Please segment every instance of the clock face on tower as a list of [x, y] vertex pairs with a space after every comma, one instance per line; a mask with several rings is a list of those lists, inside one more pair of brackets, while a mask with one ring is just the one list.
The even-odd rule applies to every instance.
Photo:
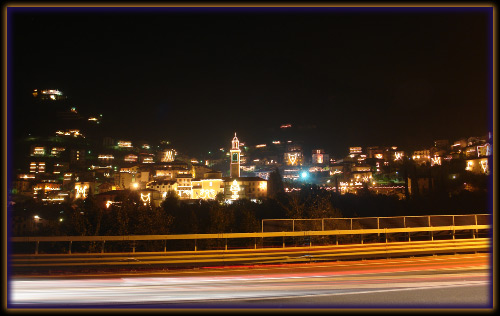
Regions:
[[238, 162], [238, 153], [233, 153], [232, 156], [232, 162]]

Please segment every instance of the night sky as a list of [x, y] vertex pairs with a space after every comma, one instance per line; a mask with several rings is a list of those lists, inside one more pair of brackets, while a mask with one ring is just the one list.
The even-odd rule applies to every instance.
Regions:
[[281, 124], [290, 123], [313, 146], [324, 148], [334, 156], [346, 154], [349, 146], [399, 146], [405, 148], [431, 146], [436, 139], [456, 140], [462, 137], [482, 136], [491, 131], [492, 8], [397, 8], [315, 8], [251, 9], [183, 8], [33, 9], [9, 8], [9, 70], [13, 105], [13, 124], [38, 124], [20, 121], [20, 114], [26, 110], [23, 98], [36, 88], [61, 89], [81, 112], [103, 113], [107, 133], [135, 140], [169, 140], [180, 149], [193, 153], [228, 146], [235, 131], [249, 145], [263, 143], [282, 138]]

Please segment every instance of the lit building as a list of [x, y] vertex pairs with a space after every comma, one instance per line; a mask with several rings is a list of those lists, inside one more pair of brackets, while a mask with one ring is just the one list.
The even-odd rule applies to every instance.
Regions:
[[161, 162], [173, 162], [175, 159], [176, 154], [175, 150], [171, 149], [167, 150], [166, 150], [159, 153], [160, 158], [159, 156]]
[[206, 200], [210, 199], [212, 200], [216, 198], [217, 194], [224, 193], [224, 182], [221, 178], [209, 179], [211, 178], [199, 179], [200, 178], [191, 180], [192, 186], [192, 195], [191, 195], [193, 199], [202, 199]]
[[322, 149], [317, 149], [312, 151], [312, 163], [315, 164], [328, 164], [329, 162], [329, 155], [324, 153], [324, 150]]
[[287, 152], [284, 153], [284, 160], [286, 165], [291, 166], [300, 166], [303, 164], [304, 160], [302, 149], [299, 145], [289, 145], [287, 149]]
[[164, 199], [161, 193], [155, 190], [151, 189], [143, 189], [139, 191], [140, 199], [140, 200], [143, 204], [143, 206], [158, 207], [159, 207], [161, 203]]
[[140, 162], [144, 164], [150, 163], [154, 163], [154, 155], [152, 154], [147, 154], [141, 153], [140, 156]]
[[56, 191], [60, 191], [62, 186], [60, 183], [50, 182], [40, 182], [42, 183], [38, 183], [33, 186], [33, 193], [35, 198], [41, 199], [46, 198], [46, 195], [51, 192]]
[[223, 178], [224, 182], [224, 196], [226, 200], [246, 199], [255, 200], [261, 199], [267, 197], [267, 181], [259, 177], [239, 177], [237, 178]]
[[430, 158], [431, 167], [432, 166], [442, 165], [442, 158], [443, 157], [435, 155], [437, 156], [435, 156]]
[[31, 162], [30, 165], [30, 173], [45, 173], [45, 169], [46, 167], [45, 162]]
[[169, 165], [171, 166], [164, 166], [159, 169], [154, 170], [155, 174], [152, 176], [157, 180], [175, 180], [178, 176], [179, 175], [185, 175], [190, 174], [189, 170], [186, 167], [182, 166], [173, 166]]
[[74, 199], [86, 199], [89, 195], [93, 194], [95, 187], [95, 183], [91, 182], [76, 182], [74, 188]]
[[466, 166], [465, 170], [478, 174], [484, 174], [489, 175], [490, 171], [489, 164], [489, 158], [485, 157], [481, 158], [478, 158], [466, 160]]
[[132, 148], [133, 146], [132, 147], [132, 142], [130, 141], [119, 140], [117, 144], [119, 148]]
[[137, 162], [138, 160], [138, 156], [134, 154], [129, 154], [125, 156], [124, 159], [125, 162]]
[[55, 132], [56, 136], [63, 137], [80, 137], [85, 138], [85, 137], [81, 132], [80, 134], [80, 130], [76, 129], [68, 129], [64, 130], [58, 130]]
[[97, 187], [96, 193], [97, 191], [99, 195], [100, 194], [106, 192], [112, 191], [119, 190], [119, 187], [116, 185], [112, 183], [105, 182], [101, 184]]
[[193, 178], [204, 178], [204, 176], [207, 172], [208, 173], [212, 172], [212, 169], [206, 166], [207, 165], [193, 163], [191, 169], [191, 173], [193, 176]]
[[192, 197], [192, 185], [191, 183], [192, 179], [192, 175], [190, 174], [178, 174], [176, 179], [177, 185], [177, 192], [178, 196], [182, 199], [191, 199]]
[[148, 183], [147, 182], [146, 188], [148, 189], [152, 189], [160, 192], [163, 198], [164, 199], [165, 199], [168, 193], [171, 192], [176, 192], [177, 190], [177, 181], [175, 180], [159, 180], [157, 181], [152, 181]]
[[108, 163], [113, 161], [114, 160], [114, 156], [110, 154], [99, 154], [97, 158], [98, 158], [100, 162]]
[[362, 152], [362, 147], [349, 147], [349, 154], [361, 154]]
[[70, 163], [75, 164], [81, 164], [85, 163], [85, 150], [81, 149], [71, 149], [70, 154]]
[[35, 88], [32, 94], [34, 98], [41, 100], [50, 100], [54, 101], [58, 100], [62, 100], [66, 98], [61, 91], [60, 91], [56, 89], [43, 89], [39, 90]]
[[32, 156], [44, 156], [45, 154], [45, 147], [41, 146], [32, 146], [31, 155]]
[[53, 164], [53, 174], [60, 174], [65, 172], [69, 170], [69, 164], [65, 162], [58, 162]]
[[485, 144], [477, 146], [477, 156], [480, 157], [484, 157], [491, 156], [492, 150], [491, 151], [491, 146], [489, 143], [485, 143]]
[[52, 147], [51, 151], [51, 155], [55, 157], [59, 157], [63, 151], [64, 152], [66, 149], [63, 147]]
[[404, 157], [405, 156], [404, 151], [394, 151], [393, 154], [393, 160], [396, 161], [402, 162]]
[[412, 156], [412, 160], [416, 163], [419, 164], [423, 164], [429, 162], [430, 162], [430, 150], [426, 149], [428, 150], [422, 150], [414, 151]]
[[[374, 146], [372, 147], [367, 147], [367, 158], [373, 158], [378, 159], [389, 160], [392, 152], [389, 147]], [[393, 146], [393, 148], [397, 148], [398, 147]]]
[[330, 166], [330, 175], [338, 175], [343, 173], [344, 166], [341, 164], [334, 164]]
[[239, 141], [235, 134], [235, 135], [232, 141], [232, 147], [230, 151], [230, 176], [231, 178], [235, 178], [240, 176], [240, 157], [241, 151], [239, 147]]

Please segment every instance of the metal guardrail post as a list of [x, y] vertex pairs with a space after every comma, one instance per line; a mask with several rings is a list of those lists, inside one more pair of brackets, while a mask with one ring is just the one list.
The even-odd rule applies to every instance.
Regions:
[[104, 239], [102, 245], [101, 253], [104, 253], [105, 241]]
[[324, 231], [324, 220], [322, 217], [322, 231]]
[[[478, 235], [478, 230], [476, 229], [477, 230], [473, 230], [473, 235], [474, 237], [472, 238], [476, 238], [477, 233]], [[477, 225], [477, 214], [473, 215], [475, 216], [475, 225]]]
[[194, 239], [194, 243], [195, 241], [194, 246], [194, 251], [197, 251], [197, 239]]
[[353, 228], [352, 217], [350, 220], [350, 228], [352, 231]]
[[[379, 217], [377, 217], [377, 229], [380, 229], [379, 224]], [[377, 234], [379, 238], [380, 234], [380, 233]]]
[[166, 244], [167, 242], [168, 241], [164, 240], [164, 252], [168, 251], [167, 250]]
[[292, 230], [294, 233], [294, 223], [295, 219], [292, 219]]
[[35, 254], [38, 254], [39, 245], [39, 241], [36, 241]]
[[227, 238], [225, 238], [225, 249], [227, 252]]
[[282, 247], [285, 248], [285, 236], [282, 237], [283, 245]]
[[[431, 227], [431, 219], [429, 214], [428, 219], [428, 227]], [[429, 232], [431, 240], [432, 242], [433, 240], [433, 231], [431, 231]]]
[[69, 241], [69, 245], [68, 254], [71, 254], [72, 242], [73, 241]]

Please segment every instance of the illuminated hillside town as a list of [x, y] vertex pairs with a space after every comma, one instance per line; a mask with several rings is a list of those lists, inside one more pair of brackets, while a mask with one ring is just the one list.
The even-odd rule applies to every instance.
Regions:
[[[113, 139], [100, 134], [98, 127], [106, 123], [106, 118], [101, 114], [82, 115], [76, 107], [70, 105], [62, 91], [55, 89], [34, 89], [33, 98], [38, 102], [63, 104], [53, 108], [54, 112], [46, 115], [54, 115], [52, 136], [44, 137], [30, 135], [20, 145], [25, 155], [16, 158], [17, 167], [13, 175], [10, 193], [13, 201], [31, 199], [36, 203], [49, 204], [60, 204], [93, 197], [103, 210], [121, 206], [123, 192], [136, 192], [145, 206], [158, 207], [171, 194], [184, 203], [197, 203], [201, 200], [216, 200], [229, 205], [237, 200], [246, 199], [253, 203], [260, 203], [268, 197], [268, 181], [272, 172], [279, 172], [286, 192], [299, 191], [302, 185], [309, 184], [343, 195], [348, 194], [356, 195], [367, 190], [376, 195], [397, 196], [399, 200], [414, 196], [427, 194], [438, 188], [445, 188], [450, 191], [477, 190], [475, 184], [464, 181], [466, 174], [489, 175], [492, 161], [492, 134], [482, 135], [453, 140], [438, 139], [425, 148], [416, 148], [411, 151], [400, 150], [397, 145], [361, 147], [351, 144], [343, 157], [334, 157], [320, 147], [305, 153], [303, 143], [291, 139], [272, 139], [267, 143], [249, 144], [238, 138], [238, 131], [227, 137], [227, 147], [220, 148], [207, 159], [188, 156], [176, 150], [174, 138], [156, 143], [147, 141], [137, 142], [126, 139]], [[285, 123], [279, 126], [281, 131], [293, 128], [293, 124]]]

